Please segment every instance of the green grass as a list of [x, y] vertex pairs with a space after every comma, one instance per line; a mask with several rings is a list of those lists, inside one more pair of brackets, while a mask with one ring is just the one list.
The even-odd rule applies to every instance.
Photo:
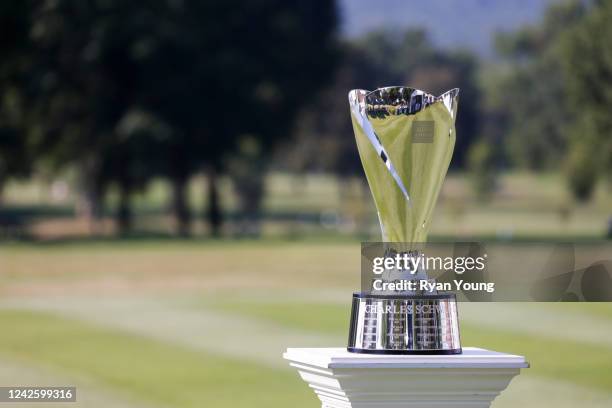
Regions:
[[[0, 338], [0, 355], [24, 361], [52, 367], [69, 374], [88, 377], [103, 386], [119, 390], [142, 401], [173, 407], [277, 407], [314, 407], [315, 396], [300, 381], [295, 373], [261, 367], [257, 365], [188, 350], [146, 338], [84, 324], [78, 321], [56, 317], [42, 313], [8, 310], [0, 310], [0, 324], [4, 329]], [[220, 335], [212, 329], [210, 335]]]
[[[574, 312], [578, 310], [582, 313], [584, 313], [609, 319], [612, 326], [612, 303], [606, 302], [586, 302], [581, 304], [571, 303], [546, 303], [541, 305], [549, 309], [553, 309], [558, 312]], [[610, 343], [612, 346], [612, 338]]]
[[[246, 363], [213, 347], [197, 347], [168, 337], [155, 337], [155, 330], [130, 331], [130, 319], [115, 319], [102, 302], [89, 302], [88, 297], [124, 297], [129, 305], [148, 305], [129, 301], [141, 295], [175, 318], [166, 328], [188, 323], [195, 312], [223, 311], [229, 322], [263, 322], [276, 333], [321, 336], [325, 341], [337, 339], [333, 346], [343, 345], [346, 338], [352, 289], [359, 286], [359, 244], [355, 241], [342, 243], [263, 241], [194, 241], [138, 240], [133, 241], [101, 241], [45, 244], [22, 243], [0, 246], [0, 289], [6, 302], [0, 309], [0, 359], [28, 366], [47, 368], [62, 378], [90, 379], [104, 390], [132, 397], [135, 402], [174, 408], [219, 407], [313, 408], [320, 406], [311, 390], [283, 363], [278, 350], [277, 366], [261, 359]], [[581, 342], [577, 336], [562, 336], [513, 328], [511, 320], [503, 330], [481, 324], [473, 317], [461, 327], [463, 345], [488, 348], [525, 355], [533, 366], [521, 373], [520, 381], [544, 380], [551, 388], [568, 387], [576, 391], [566, 395], [612, 396], [612, 344]], [[586, 317], [596, 317], [595, 321], [612, 325], [612, 304], [549, 304], [529, 305], [549, 316], [562, 315], [567, 325], [557, 330], [572, 330], [571, 322]], [[48, 296], [51, 289], [67, 299], [66, 305], [91, 307], [86, 314], [59, 308], [54, 313], [31, 310], [46, 305], [38, 296]], [[128, 310], [132, 319], [142, 323], [143, 314], [156, 321], [154, 311], [137, 308]], [[223, 334], [215, 327], [197, 327], [193, 333], [209, 333], [223, 342]], [[245, 347], [264, 350], [269, 337], [260, 336], [261, 344], [251, 345], [245, 332]], [[547, 395], [543, 395], [529, 406], [546, 406]], [[515, 398], [511, 386], [502, 398]], [[171, 286], [176, 281], [187, 281], [187, 286]], [[41, 300], [33, 307], [30, 300]], [[570, 403], [581, 404], [578, 397]], [[181, 323], [183, 310], [187, 319]], [[285, 346], [300, 346], [299, 342]], [[472, 305], [485, 308], [487, 304]]]
[[[612, 390], [612, 345], [608, 348], [564, 340], [556, 340], [553, 335], [549, 337], [533, 336], [514, 331], [511, 326], [503, 331], [462, 324], [461, 328], [462, 342], [463, 346], [475, 346], [525, 355], [531, 363], [531, 368], [527, 371], [527, 375], [538, 375], [570, 382], [607, 391]], [[348, 333], [348, 306], [311, 303], [284, 304], [259, 302], [237, 301], [217, 302], [209, 304], [224, 311], [266, 320], [285, 326], [338, 334]], [[573, 304], [561, 306], [567, 309], [579, 309], [586, 312], [595, 309], [609, 318], [612, 325], [612, 304], [597, 304], [593, 307]], [[553, 304], [544, 304], [537, 307], [551, 307]]]
[[[0, 339], [0, 357], [53, 369], [59, 374], [90, 379], [103, 389], [114, 390], [141, 402], [162, 406], [183, 407], [257, 407], [314, 407], [318, 405], [312, 393], [292, 371], [274, 369], [205, 352], [198, 351], [117, 330], [105, 328], [45, 313], [0, 308], [0, 325], [11, 330], [4, 330]], [[557, 340], [552, 336], [535, 336], [513, 331], [511, 327], [501, 332], [465, 323], [461, 328], [463, 346], [477, 345], [482, 347], [525, 355], [532, 367], [523, 371], [521, 378], [540, 377], [561, 384], [574, 384], [606, 395], [612, 388], [612, 347], [595, 346], [566, 340]], [[346, 334], [347, 307], [342, 305], [302, 302], [266, 302], [261, 300], [255, 301], [204, 302], [191, 307], [217, 308], [232, 315], [266, 321], [282, 327], [320, 333]], [[597, 305], [599, 310], [612, 309], [612, 305]], [[579, 312], [591, 312], [587, 306]], [[218, 335], [212, 327], [210, 335]]]
[[218, 300], [213, 303], [205, 302], [206, 307], [210, 307], [227, 312], [259, 319], [265, 319], [288, 328], [305, 330], [322, 333], [342, 335], [348, 334], [348, 330], [350, 315], [350, 296], [347, 296], [347, 301], [345, 306], [332, 304], [299, 302], [283, 303], [276, 302], [270, 303], [258, 303], [236, 300], [227, 302]]
[[358, 286], [359, 272], [359, 243], [355, 241], [331, 245], [326, 242], [290, 242], [273, 240], [269, 241], [222, 242], [208, 241], [204, 242], [142, 241], [58, 244], [44, 245], [22, 243], [0, 246], [0, 289], [9, 290], [12, 284], [37, 284], [43, 282], [54, 286], [83, 282], [90, 283], [110, 279], [125, 284], [140, 286], [163, 280], [190, 279], [201, 286], [212, 287], [236, 285], [242, 287], [289, 287], [303, 286], [308, 287], [337, 286], [350, 288], [353, 284]]
[[599, 347], [588, 344], [563, 340], [556, 340], [553, 335], [549, 337], [534, 336], [513, 332], [511, 326], [505, 331], [495, 331], [483, 329], [477, 326], [463, 324], [461, 328], [462, 343], [526, 356], [532, 367], [525, 371], [527, 375], [537, 375], [599, 389], [604, 392], [609, 392], [612, 388], [612, 348]]

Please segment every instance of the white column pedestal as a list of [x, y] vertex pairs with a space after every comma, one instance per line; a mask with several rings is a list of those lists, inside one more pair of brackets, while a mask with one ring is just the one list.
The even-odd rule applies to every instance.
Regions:
[[513, 377], [519, 374], [520, 369], [529, 367], [524, 357], [475, 348], [463, 348], [463, 355], [382, 355], [350, 353], [343, 348], [289, 348], [283, 355], [299, 373], [321, 400], [323, 408], [351, 408], [402, 407], [437, 408], [447, 407], [478, 408], [489, 407], [491, 403], [508, 385]]

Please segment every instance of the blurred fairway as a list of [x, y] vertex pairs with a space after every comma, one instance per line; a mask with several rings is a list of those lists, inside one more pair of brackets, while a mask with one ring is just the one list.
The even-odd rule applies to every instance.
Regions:
[[[359, 246], [357, 242], [331, 243], [266, 241], [252, 242], [212, 242], [121, 241], [108, 242], [41, 244], [8, 244], [0, 247], [0, 384], [5, 385], [77, 385], [79, 407], [319, 407], [314, 395], [280, 356], [285, 347], [307, 346], [341, 346], [345, 344], [351, 291], [359, 285]], [[520, 375], [495, 403], [494, 407], [612, 407], [612, 304], [460, 304], [463, 344], [526, 355], [532, 366]]]
[[[285, 347], [345, 345], [351, 292], [359, 287], [359, 238], [377, 240], [379, 231], [370, 195], [360, 179], [339, 180], [328, 176], [293, 177], [275, 173], [268, 178], [262, 240], [213, 241], [204, 239], [176, 240], [151, 238], [168, 235], [171, 223], [164, 209], [169, 197], [168, 185], [154, 183], [135, 199], [136, 233], [130, 240], [108, 239], [111, 230], [103, 223], [103, 238], [83, 240], [87, 225], [73, 217], [74, 195], [58, 201], [49, 198], [49, 186], [37, 182], [8, 186], [4, 211], [22, 218], [35, 241], [0, 243], [0, 385], [77, 385], [79, 407], [317, 407], [320, 403], [281, 357]], [[612, 407], [612, 306], [608, 304], [461, 304], [462, 344], [524, 354], [531, 364], [495, 403], [495, 407]], [[504, 175], [491, 201], [482, 204], [472, 197], [469, 179], [461, 174], [451, 174], [446, 180], [432, 227], [432, 238], [467, 237], [512, 239], [598, 240], [604, 237], [612, 196], [603, 185], [588, 205], [573, 204], [559, 175]], [[231, 186], [226, 179], [221, 184], [222, 200], [230, 217], [226, 233], [231, 236], [236, 206]], [[195, 209], [204, 206], [203, 180], [195, 179], [190, 188], [190, 202]], [[193, 226], [196, 236], [207, 233], [201, 222]]]
[[[499, 176], [496, 189], [488, 201], [483, 202], [475, 199], [470, 176], [464, 173], [450, 173], [445, 180], [432, 221], [431, 237], [493, 238], [498, 239], [600, 239], [605, 237], [612, 204], [612, 191], [606, 183], [600, 183], [591, 201], [587, 203], [574, 202], [562, 174], [509, 173]], [[334, 237], [378, 239], [380, 232], [372, 198], [363, 177], [338, 178], [331, 175], [315, 174], [300, 176], [282, 173], [271, 173], [266, 180], [266, 193], [262, 206], [262, 234], [267, 238], [284, 239]], [[89, 233], [88, 224], [74, 216], [76, 197], [65, 181], [55, 182], [65, 186], [67, 193], [60, 197], [54, 194], [54, 183], [41, 180], [22, 182], [12, 182], [7, 185], [0, 215], [19, 223], [25, 234], [38, 239], [81, 239]], [[134, 236], [168, 236], [172, 231], [173, 222], [167, 211], [171, 196], [171, 185], [161, 181], [154, 181], [145, 190], [134, 195]], [[240, 229], [236, 224], [240, 217], [235, 192], [229, 178], [222, 178], [220, 185], [221, 200], [227, 217], [225, 236], [240, 236]], [[206, 199], [205, 178], [195, 177], [189, 185], [189, 201], [195, 214], [204, 212]], [[109, 194], [106, 218], [100, 223], [98, 232], [105, 237], [113, 234], [112, 212], [117, 200], [116, 194]], [[207, 236], [207, 227], [199, 217], [195, 217], [193, 227], [194, 236]]]

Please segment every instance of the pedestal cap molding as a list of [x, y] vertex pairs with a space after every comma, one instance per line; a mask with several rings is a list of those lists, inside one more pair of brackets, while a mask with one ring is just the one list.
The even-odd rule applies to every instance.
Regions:
[[384, 355], [351, 353], [343, 348], [288, 348], [282, 357], [292, 362], [304, 364], [325, 369], [342, 368], [528, 368], [529, 365], [523, 356], [509, 354], [473, 347], [465, 347], [462, 354], [454, 355]]

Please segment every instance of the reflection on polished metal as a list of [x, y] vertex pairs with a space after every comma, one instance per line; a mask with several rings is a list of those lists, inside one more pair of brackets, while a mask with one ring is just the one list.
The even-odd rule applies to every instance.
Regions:
[[[455, 140], [455, 122], [459, 90], [453, 89], [437, 97], [417, 89], [406, 87], [386, 87], [372, 91], [352, 90], [349, 94], [352, 121], [360, 157], [378, 212], [383, 241], [401, 243], [401, 252], [418, 253], [419, 243], [426, 242], [433, 210], [452, 156]], [[417, 291], [390, 294], [374, 293], [356, 293], [353, 298], [348, 350], [353, 352], [403, 354], [452, 354], [461, 353], [455, 294]], [[386, 271], [382, 279], [390, 282], [398, 279], [413, 280], [427, 279], [426, 271], [421, 269], [416, 274], [405, 271]], [[388, 250], [387, 256], [397, 250], [397, 246]]]
[[455, 294], [391, 295], [369, 295], [357, 293], [353, 295], [352, 311], [348, 350], [352, 352], [402, 354], [457, 354], [461, 352]]
[[352, 121], [359, 153], [378, 212], [384, 241], [413, 243], [426, 242], [434, 206], [451, 159], [455, 143], [455, 121], [459, 89], [454, 89], [436, 97], [416, 89], [404, 87], [388, 87], [372, 91], [354, 90], [349, 93]]

